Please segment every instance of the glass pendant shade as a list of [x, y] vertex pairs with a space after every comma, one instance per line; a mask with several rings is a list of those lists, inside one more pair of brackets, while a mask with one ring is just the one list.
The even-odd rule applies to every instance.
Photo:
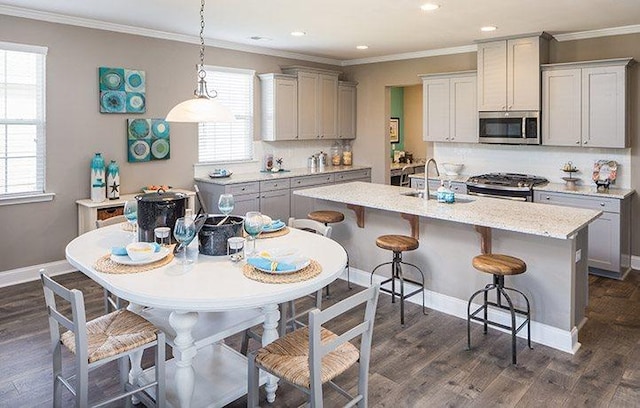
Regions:
[[196, 97], [180, 103], [171, 109], [166, 117], [166, 121], [171, 122], [190, 122], [195, 123], [218, 122], [235, 122], [235, 117], [231, 110], [216, 100], [205, 97]]

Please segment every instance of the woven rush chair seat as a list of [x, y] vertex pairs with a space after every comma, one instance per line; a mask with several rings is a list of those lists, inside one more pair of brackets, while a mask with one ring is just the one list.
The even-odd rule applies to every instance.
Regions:
[[326, 210], [321, 210], [319, 211], [313, 211], [307, 215], [308, 218], [325, 224], [338, 223], [344, 221], [344, 214], [340, 212], [336, 211]]
[[376, 240], [376, 245], [383, 249], [390, 250], [396, 252], [401, 252], [414, 250], [419, 247], [419, 241], [414, 238], [409, 236], [399, 235], [381, 235]]
[[484, 255], [479, 255], [473, 258], [472, 263], [473, 267], [479, 271], [495, 275], [516, 275], [524, 273], [526, 270], [526, 263], [520, 259], [508, 255], [496, 254], [482, 254]]
[[[310, 388], [309, 354], [309, 335], [308, 328], [303, 328], [290, 333], [259, 350], [256, 356], [256, 361], [265, 368], [281, 378], [296, 385], [306, 388]], [[338, 376], [359, 360], [359, 350], [352, 343], [346, 342], [322, 358], [321, 376], [323, 384]], [[325, 343], [339, 337], [329, 330], [321, 327], [321, 341]]]
[[[127, 310], [121, 309], [87, 322], [88, 362], [92, 363], [133, 349], [156, 340], [157, 328], [145, 319]], [[61, 341], [71, 352], [76, 353], [75, 335], [71, 330], [61, 334]]]

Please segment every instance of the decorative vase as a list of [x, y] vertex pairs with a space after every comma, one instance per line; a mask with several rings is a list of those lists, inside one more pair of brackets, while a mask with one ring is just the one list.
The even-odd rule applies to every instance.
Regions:
[[115, 160], [111, 160], [107, 168], [107, 197], [111, 200], [119, 199], [120, 195], [119, 192], [120, 184], [119, 171], [119, 167]]
[[96, 153], [94, 157], [91, 162], [91, 200], [95, 202], [102, 202], [106, 199], [105, 166], [104, 160], [100, 153]]

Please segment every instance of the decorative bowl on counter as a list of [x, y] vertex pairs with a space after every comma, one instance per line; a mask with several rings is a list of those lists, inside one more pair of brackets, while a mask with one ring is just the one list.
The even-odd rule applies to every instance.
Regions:
[[454, 163], [450, 163], [444, 162], [446, 163], [442, 163], [443, 168], [444, 166], [445, 174], [451, 176], [455, 176], [459, 175], [460, 172], [464, 166], [464, 164]]

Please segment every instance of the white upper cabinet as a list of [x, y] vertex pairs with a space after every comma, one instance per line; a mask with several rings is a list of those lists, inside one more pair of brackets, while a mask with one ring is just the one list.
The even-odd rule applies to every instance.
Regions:
[[339, 72], [313, 69], [304, 67], [288, 67], [283, 69], [283, 73], [296, 75], [298, 80], [298, 139], [333, 139], [338, 137], [338, 80]]
[[624, 148], [629, 146], [629, 97], [627, 75], [627, 68], [632, 61], [630, 58], [608, 60], [544, 65], [542, 78], [543, 84], [543, 113], [542, 130], [543, 144], [557, 146], [574, 146], [616, 148]]
[[546, 62], [548, 57], [548, 36], [544, 34], [540, 36], [498, 40], [478, 44], [477, 58], [478, 76], [478, 111], [507, 111], [540, 110], [540, 64]]
[[340, 81], [338, 84], [338, 138], [345, 139], [352, 139], [356, 138], [356, 87], [357, 83]]
[[423, 83], [423, 139], [427, 141], [448, 142], [462, 142], [473, 143], [478, 141], [477, 125], [478, 119], [476, 100], [476, 72], [463, 72], [447, 74], [422, 75]]
[[262, 139], [267, 141], [286, 140], [294, 140], [298, 138], [298, 98], [297, 93], [298, 85], [296, 76], [292, 75], [278, 74], [261, 74], [259, 76], [261, 83], [261, 125]]

